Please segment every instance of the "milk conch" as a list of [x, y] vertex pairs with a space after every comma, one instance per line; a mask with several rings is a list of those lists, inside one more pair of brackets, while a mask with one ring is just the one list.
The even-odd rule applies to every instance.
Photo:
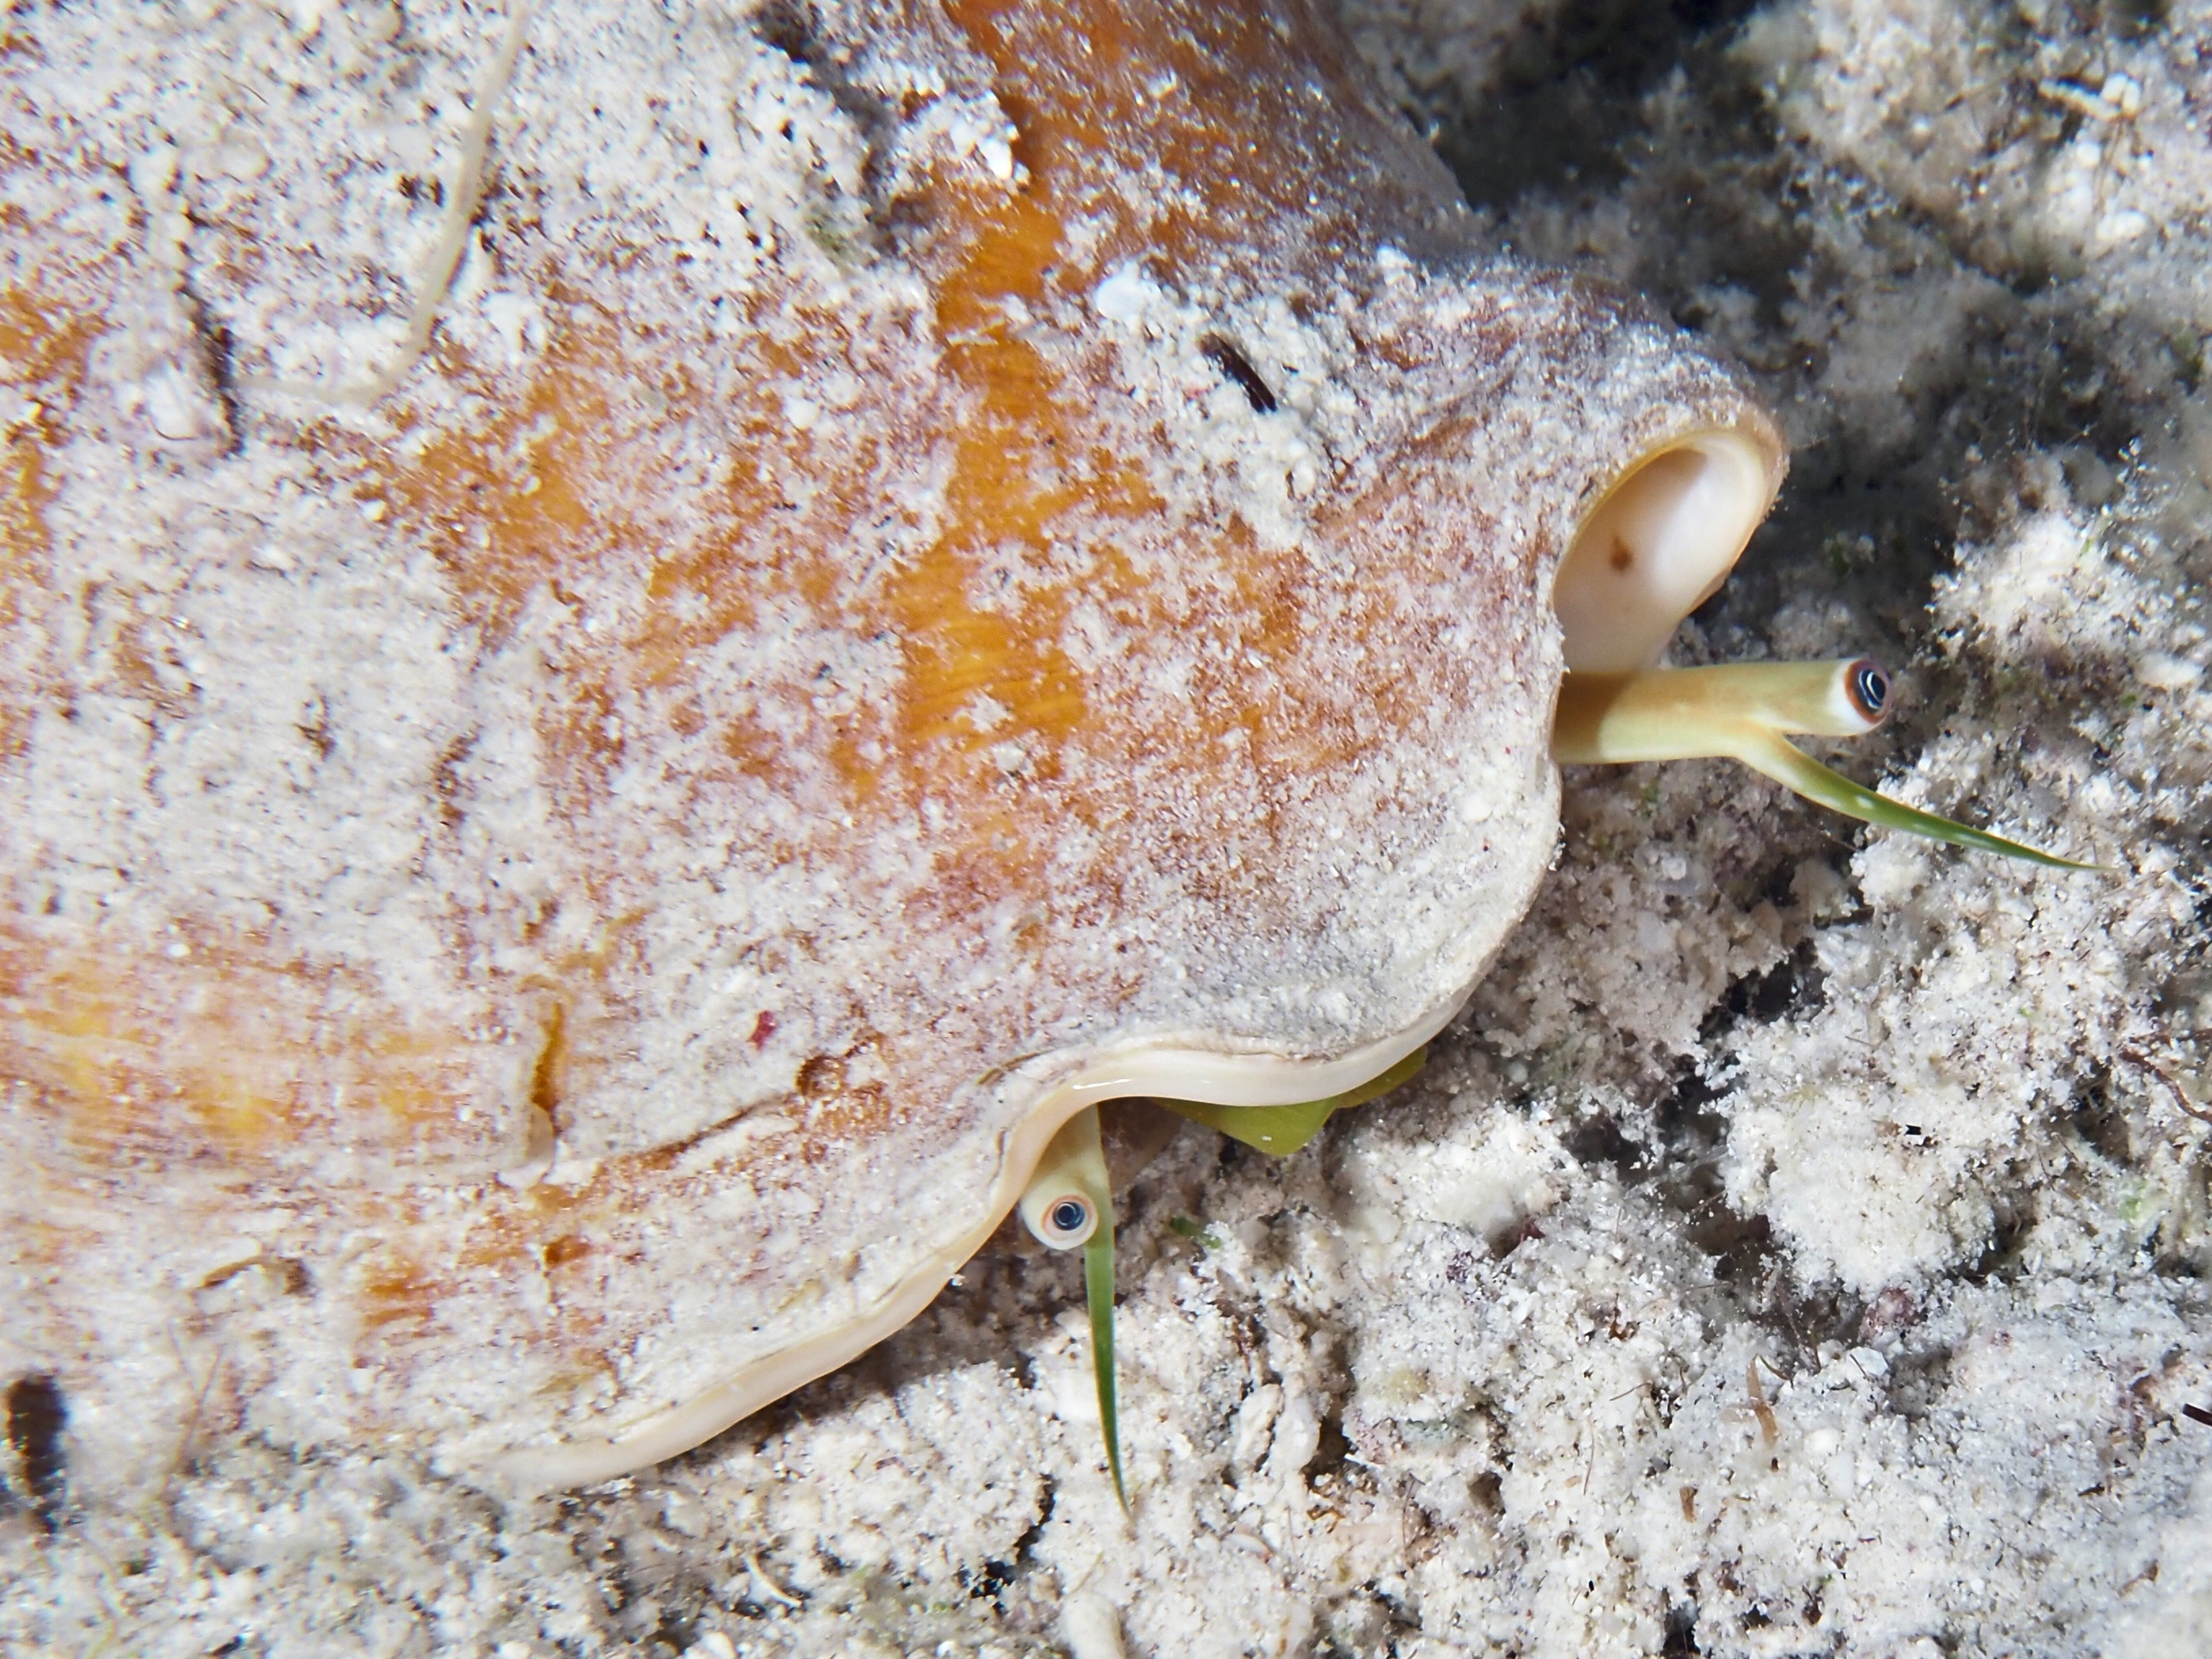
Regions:
[[1416, 1054], [1462, 1005], [1553, 856], [1562, 759], [1730, 753], [1849, 811], [2005, 851], [2027, 850], [1893, 806], [1796, 755], [1777, 733], [1869, 730], [1887, 682], [1865, 662], [1646, 674], [1681, 617], [1721, 582], [1779, 487], [1783, 441], [1736, 373], [1585, 280], [1480, 254], [1449, 178], [1305, 4], [916, 3], [627, 10], [585, 29], [553, 3], [493, 21], [450, 7], [231, 9], [187, 31], [121, 5], [16, 13], [0, 70], [0, 362], [9, 424], [0, 488], [5, 1247], [13, 1279], [0, 1370], [50, 1377], [66, 1402], [72, 1489], [88, 1500], [161, 1477], [182, 1425], [416, 1454], [465, 1477], [552, 1486], [599, 1480], [690, 1448], [912, 1319], [1026, 1194], [1041, 1235], [1111, 1254], [1092, 1107], [1141, 1094], [1288, 1144]]

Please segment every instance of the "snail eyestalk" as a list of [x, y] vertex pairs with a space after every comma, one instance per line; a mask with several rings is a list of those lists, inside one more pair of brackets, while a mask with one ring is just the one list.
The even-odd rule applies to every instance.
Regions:
[[1703, 757], [1732, 757], [1817, 804], [1868, 823], [1972, 849], [1998, 854], [2053, 868], [2095, 869], [1905, 805], [1855, 783], [1794, 747], [1785, 733], [1853, 738], [1877, 729], [1887, 714], [1890, 680], [1877, 663], [1863, 658], [1821, 662], [1741, 664], [1625, 674], [1568, 673], [1563, 682], [1554, 720], [1554, 758], [1566, 763], [1618, 763]]
[[1093, 1350], [1094, 1373], [1107, 1461], [1117, 1497], [1126, 1512], [1128, 1508], [1119, 1445], [1113, 1340], [1114, 1285], [1114, 1225], [1110, 1181], [1104, 1159], [1097, 1109], [1086, 1107], [1070, 1118], [1049, 1142], [1017, 1206], [1024, 1224], [1039, 1241], [1055, 1250], [1081, 1249]]

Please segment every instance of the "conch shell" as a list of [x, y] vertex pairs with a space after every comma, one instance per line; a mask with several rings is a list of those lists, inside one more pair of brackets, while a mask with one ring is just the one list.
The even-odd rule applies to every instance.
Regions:
[[[250, 100], [165, 69], [179, 46], [139, 11], [26, 15], [0, 66], [0, 358], [14, 410], [0, 496], [5, 1164], [11, 1295], [0, 1364], [56, 1379], [82, 1492], [158, 1474], [185, 1419], [301, 1445], [353, 1439], [548, 1484], [598, 1480], [678, 1452], [857, 1353], [919, 1312], [1006, 1215], [1063, 1121], [1115, 1095], [1266, 1106], [1333, 1095], [1390, 1067], [1449, 1020], [1541, 878], [1558, 836], [1553, 705], [1565, 667], [1640, 667], [1734, 562], [1782, 476], [1782, 442], [1736, 374], [1597, 286], [1477, 253], [1450, 179], [1305, 5], [945, 4], [765, 8], [733, 25], [635, 11], [618, 37], [580, 39], [550, 7], [489, 39], [410, 16], [410, 93], [392, 36], [331, 8], [313, 53], [234, 18], [240, 65], [290, 49], [319, 95]], [[392, 131], [440, 97], [451, 115], [403, 157]]]

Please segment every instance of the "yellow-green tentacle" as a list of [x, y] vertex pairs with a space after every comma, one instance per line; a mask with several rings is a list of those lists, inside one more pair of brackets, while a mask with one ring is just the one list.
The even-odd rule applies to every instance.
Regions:
[[1777, 733], [1748, 734], [1734, 757], [1811, 801], [1862, 821], [1969, 849], [1996, 854], [2051, 868], [2081, 871], [2103, 867], [2066, 859], [1909, 806], [1857, 784], [1800, 750]]
[[1189, 1100], [1160, 1098], [1156, 1103], [1174, 1114], [1208, 1126], [1269, 1155], [1287, 1156], [1306, 1146], [1334, 1112], [1365, 1103], [1415, 1076], [1425, 1062], [1426, 1048], [1419, 1048], [1369, 1081], [1345, 1092], [1317, 1101], [1274, 1107], [1230, 1107]]
[[1093, 1351], [1094, 1373], [1106, 1455], [1116, 1495], [1125, 1512], [1128, 1510], [1119, 1442], [1114, 1346], [1115, 1261], [1114, 1231], [1110, 1212], [1084, 1248], [1084, 1271]]

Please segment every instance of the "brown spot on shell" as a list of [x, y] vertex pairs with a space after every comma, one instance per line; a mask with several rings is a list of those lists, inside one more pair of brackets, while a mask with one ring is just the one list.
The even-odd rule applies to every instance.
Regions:
[[57, 1379], [49, 1373], [36, 1373], [15, 1378], [5, 1391], [6, 1433], [17, 1458], [20, 1477], [44, 1531], [52, 1533], [63, 1493], [64, 1452], [62, 1437], [68, 1415], [64, 1397]]
[[531, 1073], [529, 1101], [557, 1135], [562, 1126], [561, 1108], [568, 1052], [567, 1009], [556, 1002], [550, 1012], [543, 1041]]
[[844, 1082], [845, 1065], [842, 1056], [816, 1054], [802, 1063], [797, 1073], [796, 1086], [801, 1095], [811, 1097], [828, 1097], [842, 1090]]

